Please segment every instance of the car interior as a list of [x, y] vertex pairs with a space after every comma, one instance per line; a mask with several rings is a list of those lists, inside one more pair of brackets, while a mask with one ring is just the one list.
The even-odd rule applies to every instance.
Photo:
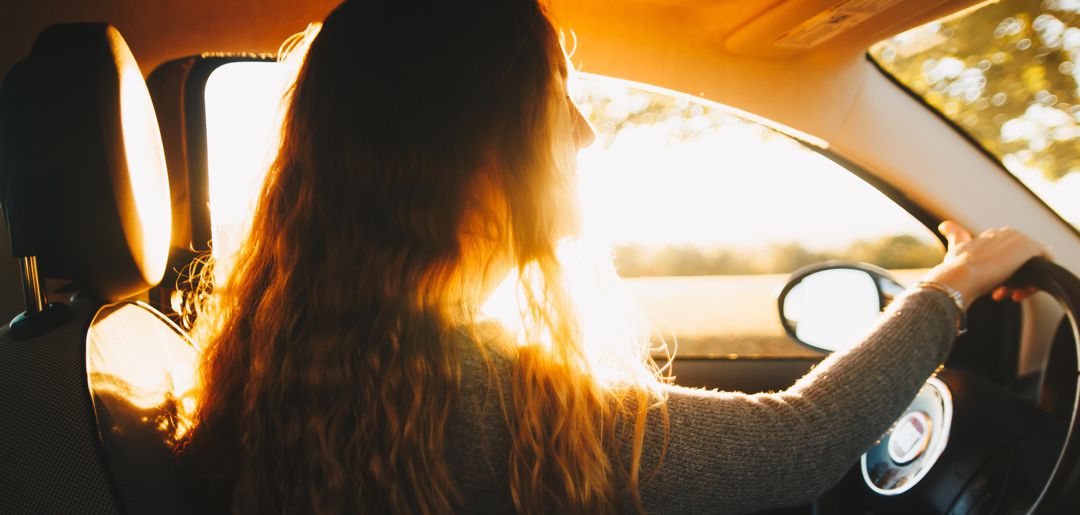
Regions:
[[[220, 102], [210, 93], [237, 64], [274, 71], [281, 42], [327, 15], [337, 2], [164, 0], [160, 2], [45, 0], [0, 6], [0, 203], [7, 237], [0, 237], [0, 320], [11, 320], [0, 332], [0, 513], [190, 513], [192, 505], [173, 449], [189, 427], [198, 351], [184, 309], [199, 293], [199, 257], [228, 247], [216, 171], [215, 152], [238, 145], [222, 136]], [[582, 106], [612, 84], [671, 95], [670, 104], [697, 115], [730, 117], [783, 137], [900, 211], [935, 249], [944, 241], [932, 229], [949, 218], [976, 232], [997, 226], [1013, 226], [1052, 246], [1055, 261], [1034, 260], [1010, 281], [1043, 291], [1019, 304], [977, 299], [951, 355], [891, 430], [869, 449], [839, 484], [812, 503], [767, 513], [924, 513], [943, 514], [1074, 513], [1080, 509], [1080, 327], [1080, 234], [1076, 223], [1011, 172], [1001, 158], [872, 56], [873, 45], [932, 23], [957, 19], [989, 5], [972, 0], [551, 0], [546, 4], [584, 81], [602, 85], [574, 97]], [[811, 265], [769, 269], [779, 282], [756, 282], [772, 334], [793, 352], [740, 351], [699, 346], [689, 331], [671, 365], [677, 384], [751, 392], [783, 390], [833, 350], [856, 313], [834, 309], [835, 297], [869, 295], [871, 319], [917, 275], [918, 266], [894, 266], [821, 254]], [[847, 201], [842, 193], [806, 190], [785, 193], [807, 203], [772, 206], [794, 218]], [[630, 287], [663, 310], [656, 280], [627, 277]], [[1079, 24], [1080, 8], [1049, 0], [1032, 4]], [[753, 300], [741, 282], [695, 282], [732, 291], [727, 303]], [[237, 111], [242, 127], [271, 130], [260, 113]], [[603, 139], [612, 102], [602, 101], [593, 119]], [[240, 81], [225, 105], [262, 94]], [[1080, 131], [1075, 120], [1062, 140], [1075, 154]], [[684, 323], [674, 312], [667, 316], [677, 334]], [[795, 226], [796, 221], [778, 218], [768, 223]], [[236, 154], [257, 164], [261, 155]]]
[[[191, 387], [195, 351], [185, 333], [159, 312], [135, 298], [155, 284], [164, 272], [171, 218], [164, 159], [151, 100], [135, 60], [120, 34], [108, 24], [69, 24], [43, 30], [32, 52], [7, 74], [2, 91], [5, 218], [11, 222], [11, 245], [20, 256], [26, 311], [4, 328], [2, 349], [4, 422], [0, 427], [4, 468], [3, 505], [13, 512], [133, 512], [183, 512], [182, 484], [168, 440], [177, 436], [181, 398]], [[41, 271], [68, 282], [69, 302], [48, 302]]]

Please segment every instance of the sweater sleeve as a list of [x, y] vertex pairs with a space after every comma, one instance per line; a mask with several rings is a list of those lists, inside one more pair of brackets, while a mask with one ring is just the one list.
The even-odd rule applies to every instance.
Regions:
[[[660, 467], [656, 467], [665, 439], [665, 423], [658, 408], [650, 408], [642, 457], [643, 480], [653, 468], [656, 473], [641, 483], [642, 500], [648, 513], [738, 513], [809, 502], [840, 480], [862, 453], [895, 422], [927, 379], [946, 358], [955, 335], [956, 308], [947, 296], [934, 290], [910, 290], [893, 302], [861, 344], [828, 357], [786, 391], [751, 395], [671, 386], [667, 388], [667, 444]], [[621, 438], [624, 463], [629, 455], [631, 438]]]

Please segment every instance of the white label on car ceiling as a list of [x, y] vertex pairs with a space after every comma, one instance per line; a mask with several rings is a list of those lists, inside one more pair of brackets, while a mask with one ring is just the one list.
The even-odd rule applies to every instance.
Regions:
[[867, 19], [899, 2], [899, 0], [847, 0], [833, 6], [780, 35], [772, 42], [776, 46], [794, 48], [810, 48], [818, 45], [860, 24]]

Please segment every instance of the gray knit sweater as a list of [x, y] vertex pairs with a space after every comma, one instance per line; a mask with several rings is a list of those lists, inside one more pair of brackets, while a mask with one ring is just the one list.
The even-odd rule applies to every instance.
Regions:
[[[899, 417], [925, 381], [945, 359], [955, 335], [956, 308], [948, 297], [935, 290], [912, 290], [894, 301], [864, 341], [846, 352], [832, 354], [785, 392], [751, 395], [669, 386], [667, 405], [670, 416], [669, 443], [658, 474], [640, 487], [645, 509], [651, 513], [740, 513], [809, 502], [837, 482], [867, 448]], [[500, 513], [512, 510], [507, 477], [510, 438], [493, 386], [490, 369], [473, 344], [462, 347], [462, 390], [447, 429], [447, 460], [470, 513]], [[664, 440], [661, 416], [649, 416], [641, 470], [648, 471], [654, 466]], [[498, 381], [509, 378], [510, 360], [490, 351]], [[630, 436], [622, 435], [622, 456], [611, 458], [628, 463]]]

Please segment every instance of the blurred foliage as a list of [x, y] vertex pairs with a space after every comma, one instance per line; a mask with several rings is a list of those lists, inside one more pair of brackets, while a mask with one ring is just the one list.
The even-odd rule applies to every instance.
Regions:
[[688, 140], [730, 125], [757, 130], [762, 141], [781, 141], [797, 144], [788, 137], [760, 124], [744, 120], [721, 109], [712, 108], [688, 95], [667, 91], [659, 93], [645, 89], [640, 84], [630, 85], [613, 80], [605, 81], [587, 80], [571, 86], [573, 102], [596, 129], [598, 146], [608, 147], [620, 131], [636, 126], [663, 126], [669, 138], [680, 140]]
[[917, 28], [875, 45], [870, 54], [889, 72], [973, 136], [988, 150], [1008, 164], [1015, 163], [1040, 170], [1047, 179], [1056, 180], [1070, 173], [1080, 173], [1080, 106], [1077, 102], [1080, 73], [1080, 0], [1007, 0], [988, 4], [945, 20]]
[[910, 269], [925, 268], [933, 266], [940, 262], [944, 255], [940, 246], [930, 245], [920, 239], [910, 235], [898, 235], [884, 238], [874, 241], [859, 241], [852, 244], [841, 259], [846, 259], [871, 263], [887, 269]]
[[893, 235], [874, 240], [858, 240], [845, 249], [836, 251], [810, 251], [797, 242], [776, 244], [760, 250], [720, 249], [706, 251], [694, 246], [670, 246], [657, 248], [636, 244], [623, 245], [615, 247], [615, 263], [621, 277], [670, 276], [744, 275], [789, 273], [804, 266], [828, 260], [860, 261], [870, 263], [888, 269], [915, 269], [933, 267], [943, 258], [942, 248], [910, 235]]

